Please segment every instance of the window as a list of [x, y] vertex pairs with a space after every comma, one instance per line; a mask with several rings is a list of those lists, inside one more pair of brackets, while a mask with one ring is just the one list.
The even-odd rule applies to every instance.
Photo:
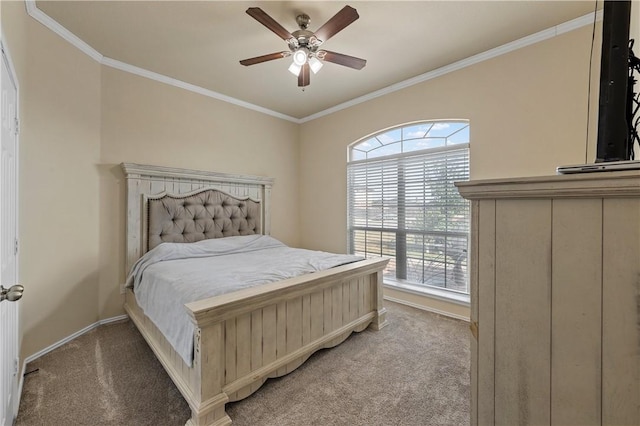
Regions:
[[348, 176], [348, 233], [350, 253], [366, 256], [381, 256], [391, 258], [384, 274], [385, 282], [420, 289], [437, 288], [459, 293], [468, 293], [469, 203], [458, 194], [453, 182], [469, 180], [469, 122], [458, 120], [414, 123], [382, 132], [355, 143], [349, 147]]

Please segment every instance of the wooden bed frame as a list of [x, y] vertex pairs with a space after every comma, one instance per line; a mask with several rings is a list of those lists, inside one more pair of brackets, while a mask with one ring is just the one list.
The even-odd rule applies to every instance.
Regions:
[[[387, 259], [371, 259], [187, 304], [186, 309], [196, 327], [194, 338], [194, 360], [191, 368], [186, 364], [153, 323], [140, 309], [131, 289], [126, 289], [125, 309], [144, 337], [191, 408], [192, 414], [186, 425], [229, 425], [231, 420], [225, 412], [225, 403], [245, 398], [254, 392], [269, 378], [285, 375], [299, 366], [317, 350], [338, 345], [352, 333], [361, 331], [368, 327], [378, 331], [387, 324], [382, 291], [382, 271], [387, 264]], [[213, 188], [240, 199], [252, 198], [261, 202], [261, 233], [270, 234], [270, 197], [272, 178], [234, 175], [122, 163], [127, 182], [127, 271], [146, 250], [146, 234], [145, 217], [147, 197], [160, 193], [186, 194], [202, 189]]]

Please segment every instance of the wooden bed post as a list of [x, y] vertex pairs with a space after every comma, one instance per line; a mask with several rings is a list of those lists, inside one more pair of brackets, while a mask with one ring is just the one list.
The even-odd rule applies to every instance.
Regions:
[[373, 274], [371, 276], [372, 283], [371, 284], [374, 289], [373, 298], [376, 314], [376, 315], [371, 324], [370, 328], [377, 331], [383, 328], [388, 325], [388, 321], [386, 319], [386, 309], [383, 305], [383, 272], [384, 271], [380, 270]]
[[228, 396], [222, 390], [224, 383], [225, 375], [224, 322], [218, 322], [196, 329], [194, 347], [194, 362], [193, 366], [196, 372], [192, 389], [193, 395], [192, 418], [185, 424], [189, 426], [210, 425], [220, 426], [231, 424], [231, 420], [225, 412], [225, 405], [229, 400]]

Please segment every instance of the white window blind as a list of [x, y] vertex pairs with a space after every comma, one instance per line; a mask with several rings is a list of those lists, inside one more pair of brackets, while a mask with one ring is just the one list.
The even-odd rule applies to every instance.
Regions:
[[358, 161], [348, 163], [348, 223], [349, 249], [351, 253], [367, 256], [381, 256], [391, 258], [385, 273], [385, 279], [425, 286], [432, 286], [468, 294], [467, 252], [469, 233], [469, 204], [459, 194], [453, 182], [469, 180], [469, 152], [467, 143]]

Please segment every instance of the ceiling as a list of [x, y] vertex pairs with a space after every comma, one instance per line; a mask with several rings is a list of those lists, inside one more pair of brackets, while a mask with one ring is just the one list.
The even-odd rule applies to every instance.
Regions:
[[[356, 1], [350, 2], [312, 1], [37, 1], [37, 7], [104, 56], [185, 82], [298, 119], [304, 118], [351, 100], [590, 13], [596, 4], [592, 1]], [[347, 4], [357, 9], [360, 18], [323, 44], [322, 48], [366, 59], [367, 65], [360, 71], [327, 62], [317, 75], [311, 74], [311, 84], [303, 90], [297, 86], [297, 78], [287, 71], [291, 58], [285, 58], [246, 67], [239, 64], [239, 60], [288, 49], [285, 42], [245, 12], [250, 7], [259, 7], [289, 31], [297, 31], [295, 16], [306, 12], [311, 18], [310, 30], [314, 31]]]

